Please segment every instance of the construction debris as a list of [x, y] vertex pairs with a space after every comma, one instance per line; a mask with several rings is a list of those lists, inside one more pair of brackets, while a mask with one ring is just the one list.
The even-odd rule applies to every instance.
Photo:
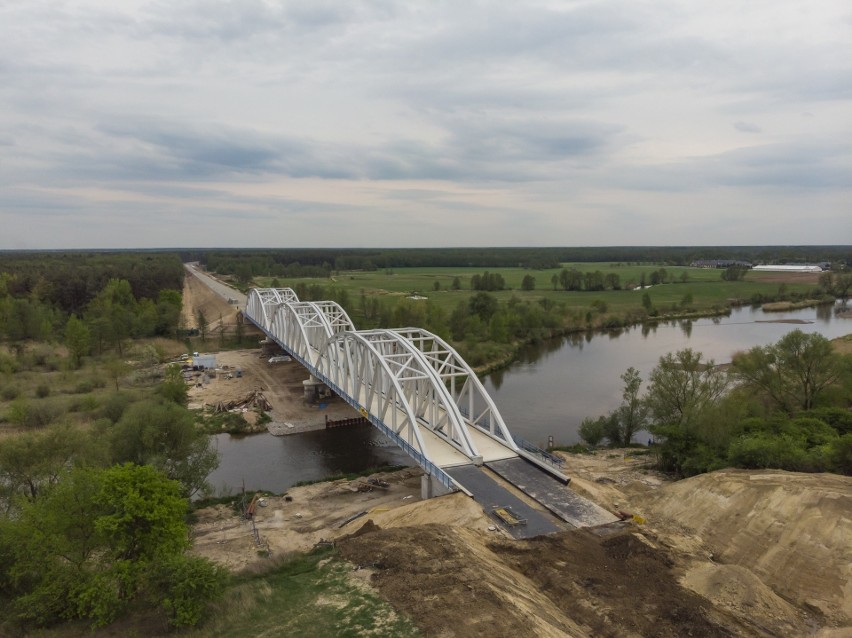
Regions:
[[215, 407], [215, 412], [217, 413], [234, 410], [250, 409], [259, 408], [264, 411], [270, 411], [272, 407], [268, 400], [264, 396], [261, 391], [255, 390], [248, 395], [242, 398], [226, 402], [219, 402]]

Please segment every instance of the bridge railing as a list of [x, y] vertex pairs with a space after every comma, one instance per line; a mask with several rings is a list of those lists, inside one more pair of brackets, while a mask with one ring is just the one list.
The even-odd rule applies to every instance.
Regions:
[[518, 447], [540, 458], [555, 467], [562, 468], [565, 460], [540, 448], [518, 436], [513, 434], [513, 438]]

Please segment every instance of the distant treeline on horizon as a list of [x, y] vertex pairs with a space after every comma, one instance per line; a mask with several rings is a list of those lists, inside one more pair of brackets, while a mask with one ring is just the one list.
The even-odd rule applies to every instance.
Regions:
[[534, 269], [556, 268], [565, 262], [656, 263], [675, 266], [686, 266], [697, 260], [744, 260], [753, 263], [803, 263], [824, 262], [852, 264], [852, 245], [828, 245], [824, 246], [621, 246], [599, 247], [479, 247], [445, 248], [188, 248], [165, 249], [0, 251], [0, 273], [6, 260], [27, 261], [42, 255], [53, 261], [66, 255], [73, 261], [82, 254], [98, 255], [101, 259], [110, 254], [121, 255], [132, 253], [178, 255], [183, 262], [198, 261], [211, 271], [249, 276], [265, 275], [299, 277], [326, 276], [333, 270], [373, 270], [409, 267], [520, 267]]

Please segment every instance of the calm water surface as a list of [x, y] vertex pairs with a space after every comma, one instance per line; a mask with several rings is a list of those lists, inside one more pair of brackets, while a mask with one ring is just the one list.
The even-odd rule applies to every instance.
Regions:
[[[735, 351], [772, 343], [796, 328], [808, 333], [818, 332], [830, 339], [852, 333], [852, 320], [836, 317], [831, 306], [783, 313], [767, 313], [747, 307], [734, 310], [729, 317], [672, 322], [650, 327], [634, 327], [609, 334], [575, 335], [527, 349], [517, 363], [488, 377], [484, 383], [512, 432], [542, 446], [551, 435], [558, 445], [579, 442], [577, 431], [582, 418], [603, 414], [617, 407], [621, 400], [621, 375], [630, 365], [639, 370], [644, 381], [661, 356], [688, 347], [719, 363], [728, 362]], [[209, 478], [217, 493], [238, 492], [244, 483], [247, 490], [265, 489], [281, 493], [296, 482], [383, 465], [411, 465], [410, 458], [370, 426], [275, 437], [266, 434], [242, 437], [219, 435], [215, 437], [221, 456], [220, 466]], [[802, 324], [776, 323], [780, 320], [806, 321]]]

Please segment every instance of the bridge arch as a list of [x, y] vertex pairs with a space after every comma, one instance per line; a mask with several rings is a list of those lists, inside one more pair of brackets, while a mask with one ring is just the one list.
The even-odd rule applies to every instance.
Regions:
[[519, 450], [497, 407], [474, 371], [455, 349], [439, 336], [420, 328], [403, 328], [395, 331], [422, 352], [424, 360], [431, 366], [441, 381], [448, 389], [460, 413], [465, 416], [465, 421], [516, 452]]
[[426, 459], [429, 455], [418, 425], [416, 414], [402, 381], [374, 343], [361, 332], [339, 332], [328, 339], [323, 350], [319, 355], [316, 367], [320, 377], [329, 382], [339, 391], [354, 400], [365, 412], [373, 415], [398, 437]]
[[414, 427], [424, 427], [456, 449], [473, 462], [481, 464], [482, 456], [465, 425], [465, 421], [448, 389], [434, 369], [425, 358], [422, 351], [417, 348], [406, 338], [395, 330], [370, 330], [357, 332], [365, 341], [369, 342], [386, 363], [388, 368], [399, 383], [406, 400], [411, 407], [416, 419]]
[[314, 365], [327, 339], [337, 332], [354, 330], [354, 326], [345, 310], [337, 302], [324, 301], [320, 302], [297, 302], [283, 303], [276, 307], [271, 318], [270, 332], [293, 353]]
[[259, 324], [261, 328], [267, 330], [271, 329], [273, 314], [276, 308], [283, 303], [298, 302], [298, 298], [295, 292], [290, 288], [255, 288], [250, 291], [246, 305], [246, 313], [254, 323]]

